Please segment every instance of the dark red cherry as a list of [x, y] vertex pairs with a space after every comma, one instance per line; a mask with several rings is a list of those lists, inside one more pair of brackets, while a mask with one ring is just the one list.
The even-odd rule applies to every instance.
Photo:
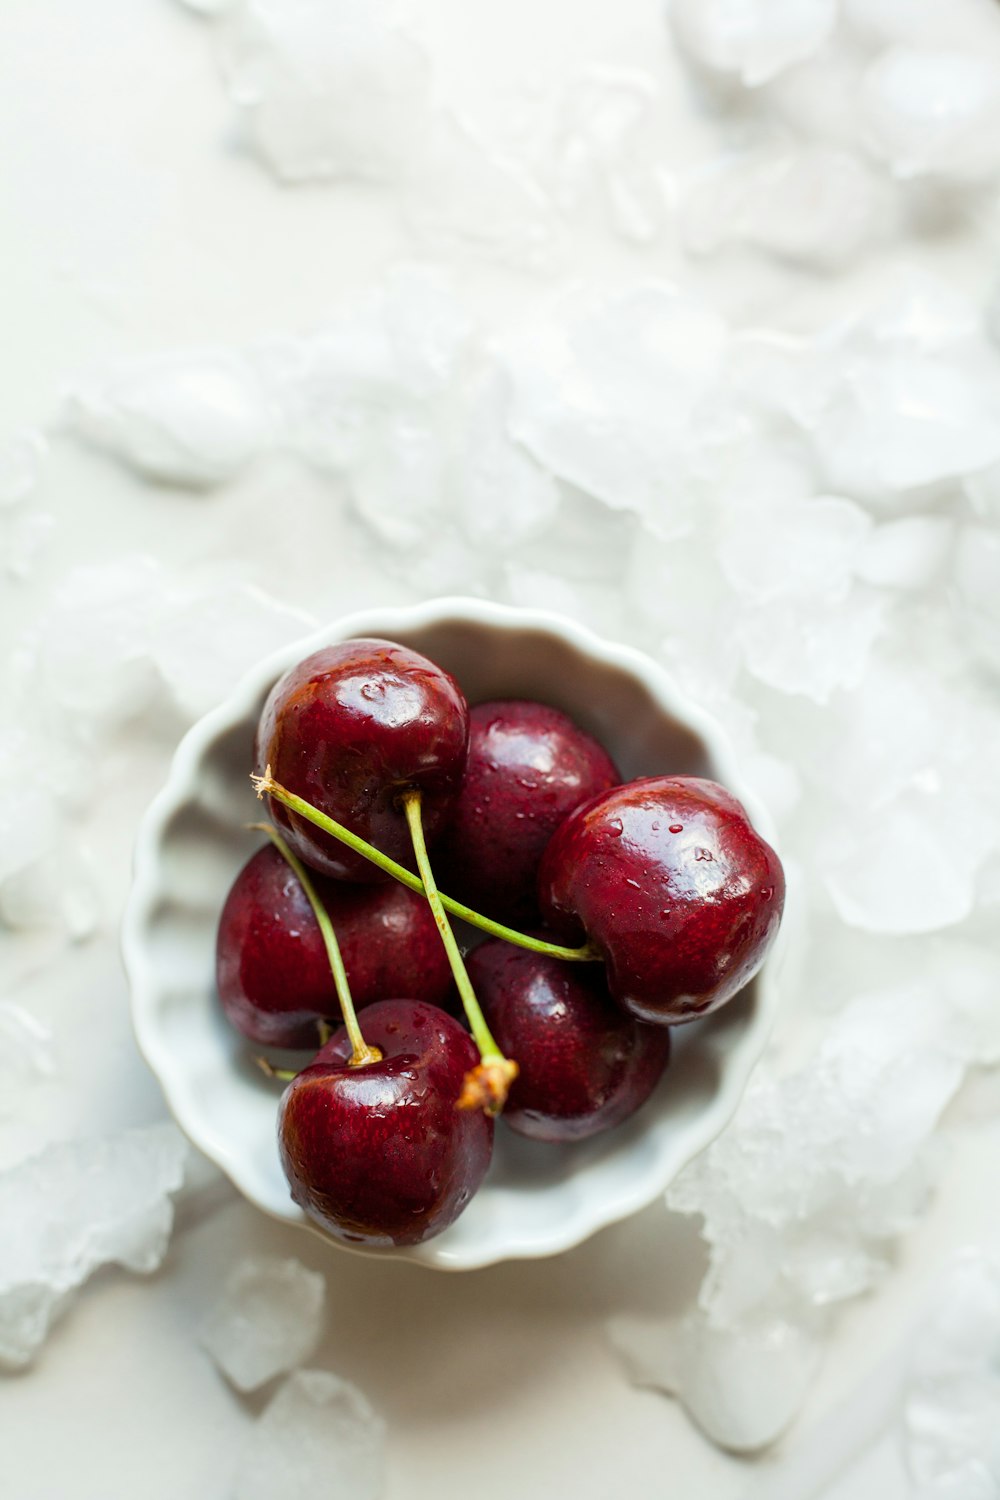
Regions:
[[[315, 1048], [319, 1018], [339, 1026], [341, 1013], [328, 958], [318, 924], [296, 875], [278, 850], [269, 844], [257, 852], [240, 871], [229, 893], [221, 915], [217, 937], [216, 962], [218, 994], [227, 1017], [241, 1034], [260, 1045], [294, 1048]], [[391, 994], [407, 993], [416, 999], [443, 1006], [452, 996], [452, 978], [446, 954], [426, 900], [395, 882], [382, 886], [353, 886], [315, 876], [313, 884], [334, 925], [357, 1011]]]
[[667, 1027], [645, 1025], [626, 1014], [610, 997], [602, 968], [597, 964], [569, 964], [491, 939], [475, 949], [468, 957], [469, 974], [499, 1049], [517, 1060], [519, 1071], [501, 1118], [517, 1132], [546, 1142], [579, 1141], [621, 1123], [646, 1101], [668, 1064], [671, 1036]]
[[641, 779], [618, 787], [576, 810], [557, 830], [545, 852], [539, 876], [539, 893], [545, 919], [563, 938], [578, 937], [580, 926], [605, 959], [611, 994], [633, 1015], [646, 1021], [675, 1023], [706, 1014], [732, 998], [757, 972], [777, 931], [783, 907], [785, 885], [781, 863], [773, 850], [754, 830], [741, 804], [720, 786], [708, 780], [680, 776]]
[[480, 1185], [490, 1162], [494, 1126], [482, 1111], [455, 1108], [465, 1076], [480, 1059], [471, 1037], [455, 1019], [434, 1007], [409, 1000], [387, 1000], [369, 1007], [364, 1016], [365, 1041], [383, 1051], [382, 1061], [351, 1068], [347, 1063], [352, 1049], [345, 1029], [339, 1030], [286, 1089], [281, 1102], [278, 1129], [281, 1161], [295, 1201], [336, 1238], [355, 1244], [381, 1247], [415, 1245], [441, 1232], [458, 1217]]
[[[412, 867], [411, 841], [398, 797], [411, 786], [422, 790], [424, 834], [431, 843], [452, 809], [465, 763], [469, 710], [453, 677], [415, 651], [381, 640], [353, 640], [317, 651], [286, 673], [273, 688], [262, 711], [255, 747], [258, 774], [270, 767], [275, 780], [394, 859]], [[270, 798], [271, 815], [296, 853], [318, 872], [338, 878], [369, 882], [385, 879], [376, 867]]]
[[565, 817], [582, 802], [620, 782], [617, 768], [602, 747], [560, 711], [535, 702], [511, 700], [482, 703], [471, 710], [468, 758], [459, 796], [436, 854], [435, 869], [442, 888], [478, 911], [512, 926], [538, 924], [536, 887], [538, 866], [549, 838]]

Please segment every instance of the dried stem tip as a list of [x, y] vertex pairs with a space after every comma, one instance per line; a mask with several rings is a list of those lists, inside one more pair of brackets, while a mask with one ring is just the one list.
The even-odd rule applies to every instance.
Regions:
[[500, 1113], [506, 1101], [510, 1088], [519, 1073], [518, 1065], [512, 1060], [500, 1057], [490, 1057], [482, 1062], [465, 1075], [462, 1092], [457, 1102], [456, 1108], [463, 1110], [482, 1109], [488, 1116], [495, 1116]]
[[270, 765], [267, 765], [263, 776], [251, 772], [250, 779], [258, 799], [262, 799], [267, 794], [274, 790], [277, 784], [273, 779]]

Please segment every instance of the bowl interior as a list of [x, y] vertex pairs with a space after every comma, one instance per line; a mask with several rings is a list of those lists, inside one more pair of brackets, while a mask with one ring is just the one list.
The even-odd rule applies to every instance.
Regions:
[[[248, 781], [255, 725], [266, 694], [281, 671], [321, 644], [359, 634], [383, 635], [421, 651], [456, 675], [471, 703], [502, 697], [535, 698], [563, 709], [607, 746], [625, 778], [670, 772], [711, 775], [742, 795], [725, 743], [698, 714], [682, 713], [668, 680], [636, 653], [604, 646], [572, 627], [519, 623], [517, 613], [490, 609], [489, 620], [453, 614], [421, 621], [412, 611], [383, 611], [353, 620], [284, 652], [245, 682], [230, 701], [194, 729], [179, 749], [168, 785], [152, 809], [138, 849], [136, 890], [125, 930], [138, 1038], [181, 1126], [250, 1199], [275, 1216], [306, 1222], [290, 1199], [275, 1147], [275, 1113], [280, 1090], [253, 1066], [250, 1047], [226, 1023], [214, 993], [214, 950], [217, 918], [231, 881], [261, 840], [243, 825], [261, 815]], [[484, 1186], [457, 1223], [430, 1243], [399, 1254], [441, 1268], [459, 1269], [507, 1258], [555, 1253], [652, 1200], [689, 1158], [715, 1135], [731, 1112], [763, 1039], [761, 987], [757, 981], [718, 1015], [674, 1030], [674, 1058], [657, 1091], [638, 1114], [612, 1132], [575, 1146], [555, 1147], [528, 1141], [498, 1126], [494, 1159]]]

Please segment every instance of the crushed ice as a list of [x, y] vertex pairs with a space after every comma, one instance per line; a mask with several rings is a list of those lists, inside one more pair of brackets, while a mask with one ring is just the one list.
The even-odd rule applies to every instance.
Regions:
[[113, 1264], [147, 1275], [162, 1264], [174, 1219], [171, 1197], [182, 1185], [188, 1146], [172, 1123], [127, 1130], [113, 1137], [56, 1144], [0, 1174], [0, 1219], [5, 1227], [0, 1248], [0, 1366], [17, 1369], [31, 1363], [47, 1337], [52, 1322], [66, 1307], [74, 1291], [102, 1265]]
[[[726, 724], [751, 779], [780, 821], [783, 850], [804, 872], [810, 971], [787, 1008], [817, 1041], [762, 1068], [732, 1126], [673, 1186], [672, 1210], [700, 1218], [710, 1266], [698, 1300], [667, 1322], [615, 1328], [634, 1378], [675, 1394], [715, 1442], [744, 1452], [774, 1441], [793, 1421], [843, 1303], [872, 1289], [932, 1197], [941, 1151], [940, 1120], [972, 1068], [1000, 1061], [997, 1025], [1000, 813], [1000, 341], [995, 288], [968, 302], [948, 282], [898, 276], [891, 296], [817, 327], [761, 330], [754, 308], [728, 316], [685, 283], [652, 277], [564, 291], [499, 329], [480, 326], [444, 278], [423, 267], [402, 269], [321, 326], [241, 348], [179, 350], [80, 373], [66, 398], [63, 428], [143, 477], [200, 493], [239, 484], [267, 462], [309, 469], [343, 527], [414, 593], [467, 592], [560, 609], [652, 651]], [[418, 248], [534, 267], [556, 264], [577, 226], [597, 224], [638, 249], [679, 244], [694, 256], [763, 257], [805, 276], [834, 273], [990, 212], [1000, 175], [1000, 29], [981, 6], [864, 0], [834, 0], [673, 0], [664, 17], [704, 116], [705, 150], [679, 156], [661, 126], [661, 76], [593, 65], [554, 89], [522, 134], [503, 137], [449, 106], [412, 16], [355, 0], [183, 0], [210, 17], [226, 86], [253, 155], [283, 182], [365, 180], [391, 190]], [[64, 856], [86, 815], [80, 771], [124, 729], [166, 710], [186, 722], [214, 703], [252, 660], [310, 626], [313, 616], [232, 567], [177, 574], [159, 559], [125, 555], [75, 569], [56, 588], [44, 618], [18, 623], [12, 679], [18, 728], [0, 750], [20, 793], [0, 811], [0, 916], [13, 927], [55, 918], [79, 938], [101, 918], [85, 853]], [[39, 1213], [0, 1253], [8, 1269], [0, 1322], [8, 1363], [29, 1360], [67, 1292], [103, 1258], [150, 1266], [162, 1252], [177, 1163], [168, 1136], [56, 1148], [0, 1184]], [[343, 1467], [360, 1498], [380, 1485], [382, 1426], [353, 1388], [314, 1370], [287, 1379], [258, 1425], [236, 1493], [315, 1493], [315, 1475]], [[995, 1400], [986, 1348], [966, 1349], [969, 1324], [991, 1327], [993, 1273], [978, 1269], [920, 1355], [907, 1408], [909, 1463], [927, 1493], [955, 1493], [978, 1461], [980, 1400]], [[308, 1356], [313, 1282], [259, 1266], [226, 1292], [207, 1341], [232, 1380], [249, 1386]], [[23, 574], [46, 527], [31, 507], [46, 441], [29, 433], [0, 449], [4, 567]], [[50, 1241], [38, 1184], [58, 1186], [85, 1162], [108, 1213], [93, 1247], [80, 1249], [85, 1206], [64, 1194], [70, 1225]], [[19, 1089], [47, 1072], [50, 1041], [9, 1006], [0, 1015]], [[287, 1292], [300, 1316], [295, 1347], [269, 1337], [269, 1319]], [[144, 1190], [131, 1215], [119, 1194], [141, 1157]]]
[[264, 1257], [242, 1260], [233, 1268], [201, 1329], [201, 1342], [234, 1387], [243, 1392], [253, 1391], [279, 1374], [292, 1370], [309, 1359], [320, 1341], [324, 1326], [325, 1280], [293, 1258]]
[[286, 1500], [313, 1500], [317, 1493], [328, 1491], [333, 1479], [338, 1500], [379, 1500], [383, 1492], [385, 1425], [357, 1386], [321, 1370], [299, 1370], [287, 1377], [252, 1430], [244, 1446], [233, 1492], [234, 1500], [270, 1500], [278, 1493]]

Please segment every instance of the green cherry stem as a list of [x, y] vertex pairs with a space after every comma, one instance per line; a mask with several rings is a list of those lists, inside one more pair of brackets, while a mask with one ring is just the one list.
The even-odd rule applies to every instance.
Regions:
[[[263, 823], [248, 825], [266, 834], [289, 865], [300, 883], [319, 926], [330, 964], [343, 1018], [352, 1046], [352, 1054], [348, 1061], [350, 1066], [355, 1067], [380, 1060], [382, 1055], [379, 1049], [367, 1045], [363, 1039], [337, 937], [328, 913], [323, 906], [303, 865], [273, 825]], [[268, 1063], [266, 1070], [270, 1068], [270, 1076], [283, 1077], [283, 1070], [273, 1070]], [[321, 1045], [329, 1038], [329, 1028], [324, 1036], [321, 1026]]]
[[480, 1053], [481, 1065], [466, 1077], [464, 1089], [458, 1103], [459, 1108], [483, 1108], [494, 1115], [503, 1107], [510, 1085], [518, 1073], [517, 1064], [505, 1057], [494, 1040], [477, 999], [435, 881], [428, 856], [423, 830], [420, 790], [410, 789], [402, 794], [402, 802], [425, 895], [442, 939], [472, 1034]]
[[[423, 893], [424, 887], [420, 878], [330, 817], [274, 780], [268, 766], [263, 776], [252, 775], [251, 780], [259, 798], [269, 796], [348, 847], [415, 892]], [[448, 913], [491, 935], [528, 950], [568, 962], [599, 961], [600, 955], [589, 943], [577, 948], [566, 947], [521, 933], [476, 912], [462, 903], [442, 893], [438, 893], [442, 905]]]

